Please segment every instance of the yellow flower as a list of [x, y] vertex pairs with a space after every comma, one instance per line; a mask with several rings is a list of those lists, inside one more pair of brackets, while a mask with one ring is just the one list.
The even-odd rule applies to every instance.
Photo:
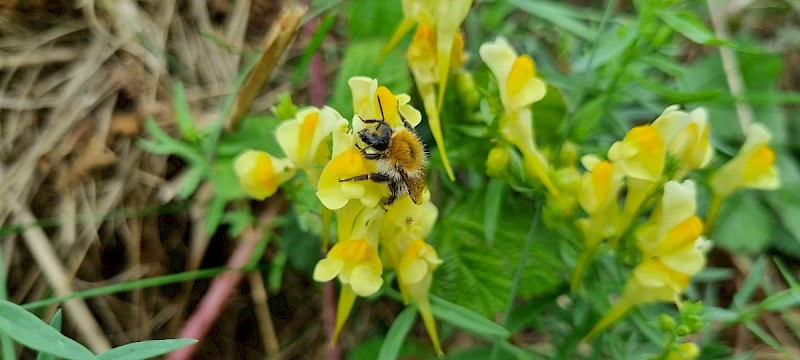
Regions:
[[432, 229], [438, 215], [438, 209], [433, 203], [429, 201], [429, 193], [425, 193], [423, 205], [417, 205], [408, 197], [399, 198], [394, 204], [388, 206], [381, 225], [380, 236], [385, 239], [392, 239], [401, 243], [400, 248], [404, 247], [407, 242], [413, 239], [426, 237]]
[[461, 24], [465, 19], [472, 4], [472, 0], [402, 0], [404, 19], [398, 27], [392, 37], [382, 50], [379, 59], [386, 55], [393, 48], [397, 45], [402, 38], [416, 23], [425, 24], [435, 29], [436, 33], [436, 52], [439, 80], [439, 100], [441, 101], [446, 87], [454, 44], [457, 42], [456, 37]]
[[501, 101], [504, 106], [504, 112], [500, 119], [499, 130], [502, 136], [509, 142], [515, 145], [523, 155], [523, 166], [529, 179], [539, 179], [553, 196], [558, 197], [559, 192], [554, 185], [550, 177], [550, 166], [545, 157], [536, 147], [534, 138], [532, 113], [529, 106], [533, 103], [542, 99], [546, 92], [546, 83], [537, 77], [535, 65], [530, 57], [526, 55], [518, 56], [516, 52], [505, 39], [501, 37], [490, 43], [484, 43], [479, 50], [481, 57], [496, 78], [498, 82]]
[[381, 276], [382, 270], [382, 265], [376, 250], [365, 239], [354, 239], [339, 242], [333, 246], [326, 258], [319, 261], [314, 269], [313, 278], [319, 282], [326, 282], [338, 276], [342, 284], [349, 285], [358, 296], [369, 296], [378, 291], [383, 283]]
[[434, 248], [427, 244], [423, 240], [417, 239], [410, 242], [403, 253], [401, 260], [397, 268], [398, 283], [406, 303], [412, 300], [416, 302], [426, 328], [428, 332], [437, 354], [441, 356], [443, 353], [441, 349], [435, 324], [429, 301], [429, 292], [432, 280], [433, 271], [442, 263]]
[[[384, 86], [379, 87], [376, 79], [358, 76], [349, 79], [348, 83], [350, 87], [353, 99], [353, 106], [355, 114], [362, 119], [381, 119], [381, 113], [378, 101], [378, 96], [380, 96], [383, 112], [385, 119], [393, 128], [404, 126], [398, 114], [398, 109], [413, 127], [417, 126], [421, 121], [421, 116], [420, 112], [408, 104], [410, 100], [410, 96], [403, 94], [394, 95]], [[360, 119], [354, 118], [353, 123], [354, 133], [365, 126]]]
[[[436, 36], [434, 28], [426, 23], [420, 23], [406, 54], [406, 56], [426, 112], [428, 116], [428, 121], [444, 166], [449, 178], [454, 181], [454, 174], [448, 159], [444, 144], [439, 113], [440, 104], [437, 100], [435, 86], [441, 80], [439, 75], [438, 58], [433, 54], [436, 54]], [[460, 34], [456, 34], [452, 51], [452, 59], [460, 59], [463, 51], [463, 39]], [[456, 66], [460, 67], [460, 61], [455, 61]]]
[[500, 37], [493, 42], [484, 44], [479, 48], [480, 55], [498, 81], [501, 100], [507, 111], [513, 112], [521, 108], [526, 107], [543, 98], [546, 92], [546, 83], [538, 78], [533, 60], [527, 55], [518, 56], [516, 52], [504, 38]]
[[777, 167], [775, 166], [776, 156], [775, 152], [769, 145], [771, 136], [766, 128], [759, 124], [754, 124], [749, 127], [746, 139], [737, 155], [718, 170], [711, 178], [711, 187], [717, 197], [724, 198], [739, 188], [764, 189], [777, 189], [780, 185]]
[[329, 159], [328, 146], [320, 146], [337, 127], [348, 122], [335, 110], [329, 107], [321, 109], [311, 107], [299, 111], [293, 119], [281, 123], [276, 130], [276, 139], [288, 158], [301, 168], [305, 168], [315, 164], [323, 164]]
[[[707, 120], [707, 111], [703, 108], [698, 108], [687, 114], [677, 110], [677, 106], [667, 108], [662, 116], [671, 111], [683, 115], [689, 120], [668, 143], [667, 148], [668, 153], [678, 159], [679, 168], [673, 178], [678, 179], [683, 178], [688, 171], [705, 167], [712, 159], [714, 152], [713, 147], [709, 140], [710, 127]], [[654, 122], [654, 127], [658, 123], [661, 117]]]
[[703, 230], [702, 221], [694, 215], [696, 208], [694, 183], [689, 179], [681, 183], [673, 181], [666, 182], [660, 208], [651, 216], [651, 221], [636, 232], [637, 245], [642, 253], [642, 261], [634, 268], [633, 273], [627, 282], [621, 296], [614, 305], [595, 326], [586, 338], [591, 338], [624, 315], [632, 306], [657, 301], [677, 301], [678, 297], [688, 284], [691, 276], [700, 271], [705, 265], [705, 256], [702, 251], [705, 240], [701, 235]]
[[382, 265], [376, 250], [364, 239], [352, 239], [336, 243], [325, 259], [320, 260], [315, 267], [313, 275], [314, 280], [320, 282], [327, 282], [338, 276], [342, 285], [339, 302], [337, 308], [336, 327], [330, 343], [334, 343], [348, 317], [354, 303], [356, 295], [363, 296], [370, 296], [379, 290], [383, 283], [382, 275]]
[[658, 180], [662, 174], [664, 168], [666, 147], [659, 128], [651, 125], [645, 125], [632, 128], [626, 135], [622, 141], [615, 142], [610, 148], [608, 152], [608, 158], [620, 166], [627, 177], [653, 182]]
[[279, 186], [293, 177], [295, 172], [294, 166], [290, 160], [286, 159], [277, 159], [265, 152], [256, 150], [248, 150], [237, 156], [234, 162], [234, 168], [239, 179], [241, 186], [248, 195], [258, 200], [262, 200], [274, 194]]
[[375, 164], [363, 158], [361, 152], [354, 146], [337, 155], [326, 165], [321, 174], [318, 186], [317, 196], [325, 207], [332, 210], [336, 210], [343, 207], [352, 199], [360, 200], [365, 207], [372, 208], [376, 207], [383, 195], [384, 188], [372, 181], [339, 181], [355, 176], [375, 172]]
[[623, 174], [620, 167], [609, 161], [601, 160], [591, 156], [585, 156], [582, 160], [583, 165], [589, 170], [583, 177], [583, 184], [579, 196], [579, 200], [582, 207], [591, 217], [611, 210], [608, 208], [617, 208], [617, 200], [619, 192], [623, 184]]
[[438, 216], [438, 209], [429, 199], [430, 195], [427, 191], [423, 197], [423, 205], [417, 205], [408, 197], [399, 198], [396, 202], [388, 207], [380, 223], [380, 235], [381, 253], [389, 266], [397, 267], [402, 252], [411, 240], [428, 237]]

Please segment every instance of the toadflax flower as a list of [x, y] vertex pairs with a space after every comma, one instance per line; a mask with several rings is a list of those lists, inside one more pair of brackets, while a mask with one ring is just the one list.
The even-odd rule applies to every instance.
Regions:
[[348, 84], [352, 92], [354, 112], [360, 119], [354, 118], [353, 125], [353, 131], [356, 132], [365, 126], [361, 119], [381, 119], [381, 107], [378, 102], [378, 96], [380, 96], [383, 113], [387, 122], [394, 128], [404, 126], [398, 112], [399, 111], [414, 128], [421, 122], [421, 113], [409, 104], [410, 100], [410, 96], [406, 94], [401, 94], [395, 95], [387, 88], [383, 86], [378, 86], [378, 80], [366, 77], [358, 76], [349, 79]]
[[248, 195], [258, 200], [262, 200], [274, 194], [279, 186], [293, 177], [295, 173], [295, 168], [293, 163], [287, 159], [281, 159], [275, 158], [265, 152], [256, 150], [248, 150], [237, 156], [234, 162], [234, 168], [241, 186]]
[[442, 99], [447, 82], [453, 49], [460, 26], [465, 19], [472, 4], [472, 0], [402, 0], [404, 18], [389, 41], [382, 50], [379, 59], [386, 55], [390, 50], [396, 46], [407, 32], [413, 28], [414, 24], [426, 25], [435, 30], [436, 47], [435, 45], [436, 62], [439, 78], [439, 99]]
[[702, 250], [705, 240], [702, 236], [703, 225], [701, 220], [696, 216], [695, 185], [690, 179], [681, 183], [673, 181], [666, 182], [660, 207], [651, 216], [651, 221], [636, 231], [637, 246], [642, 254], [642, 260], [634, 269], [624, 288], [622, 295], [598, 322], [586, 338], [591, 338], [620, 318], [633, 306], [656, 301], [677, 301], [680, 294], [688, 285], [691, 276], [700, 271], [705, 265], [705, 256]]
[[382, 264], [375, 248], [367, 241], [363, 239], [352, 239], [339, 242], [333, 246], [327, 257], [319, 261], [315, 267], [313, 275], [314, 280], [320, 282], [326, 282], [338, 277], [342, 285], [337, 310], [335, 331], [330, 343], [335, 342], [355, 302], [356, 296], [368, 296], [377, 292], [383, 284], [382, 273]]
[[715, 195], [724, 198], [739, 188], [764, 189], [777, 189], [780, 185], [780, 181], [775, 163], [776, 159], [775, 151], [769, 145], [771, 136], [768, 130], [761, 124], [753, 124], [748, 128], [746, 140], [737, 155], [711, 176], [711, 186]]
[[426, 328], [436, 351], [437, 355], [443, 355], [438, 336], [428, 296], [432, 280], [433, 271], [442, 263], [434, 248], [420, 239], [410, 241], [404, 251], [397, 267], [398, 283], [405, 302], [414, 301], [417, 305]]
[[306, 171], [309, 175], [310, 180], [314, 183], [318, 182], [319, 174], [317, 166], [323, 165], [330, 159], [329, 148], [325, 142], [338, 127], [347, 126], [347, 121], [335, 110], [329, 107], [320, 108], [311, 107], [299, 110], [293, 119], [282, 122], [276, 129], [276, 140], [288, 158], [298, 167]]
[[551, 180], [550, 166], [544, 156], [535, 145], [532, 113], [529, 106], [544, 97], [546, 92], [546, 83], [537, 76], [535, 65], [532, 59], [526, 55], [518, 56], [516, 52], [502, 36], [493, 42], [483, 44], [479, 51], [482, 59], [486, 63], [498, 82], [501, 101], [504, 107], [504, 112], [500, 120], [499, 129], [502, 136], [519, 149], [523, 156], [523, 165], [528, 176], [534, 179], [539, 179], [547, 188], [551, 194], [556, 195], [558, 191]]
[[667, 123], [671, 123], [668, 127], [674, 127], [674, 130], [662, 130], [661, 133], [667, 133], [663, 136], [668, 140], [667, 147], [667, 152], [677, 160], [678, 168], [672, 178], [681, 179], [691, 170], [703, 168], [710, 162], [714, 154], [714, 149], [709, 139], [710, 127], [707, 120], [707, 111], [703, 108], [698, 108], [688, 113], [678, 110], [678, 106], [669, 106], [659, 118], [654, 121], [653, 125], [657, 127], [666, 127]]
[[[436, 85], [442, 80], [439, 74], [440, 68], [438, 63], [439, 59], [436, 55], [436, 33], [434, 28], [426, 23], [421, 23], [418, 27], [406, 53], [406, 57], [418, 90], [422, 99], [425, 110], [428, 117], [428, 121], [444, 166], [449, 178], [454, 181], [454, 174], [445, 150], [441, 123], [439, 116], [440, 103], [437, 99]], [[460, 68], [463, 58], [463, 51], [464, 41], [460, 33], [456, 33], [451, 51], [452, 64], [456, 68]], [[443, 84], [439, 89], [444, 89]]]
[[704, 233], [709, 234], [712, 230], [718, 214], [722, 201], [736, 190], [744, 188], [769, 190], [780, 187], [780, 180], [778, 170], [775, 164], [776, 156], [774, 149], [769, 144], [771, 134], [762, 124], [752, 124], [748, 129], [745, 141], [736, 156], [723, 165], [711, 176], [710, 183], [713, 195], [710, 201], [707, 216], [708, 222]]

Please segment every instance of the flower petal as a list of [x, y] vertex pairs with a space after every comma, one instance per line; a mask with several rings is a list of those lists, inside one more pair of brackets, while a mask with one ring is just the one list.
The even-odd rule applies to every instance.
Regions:
[[356, 294], [360, 296], [370, 296], [379, 290], [383, 283], [383, 280], [379, 273], [376, 273], [375, 269], [368, 265], [361, 265], [355, 267], [351, 273], [350, 284]]
[[324, 258], [319, 261], [316, 265], [313, 274], [313, 280], [320, 282], [326, 282], [332, 279], [338, 275], [344, 264], [343, 260], [332, 258]]

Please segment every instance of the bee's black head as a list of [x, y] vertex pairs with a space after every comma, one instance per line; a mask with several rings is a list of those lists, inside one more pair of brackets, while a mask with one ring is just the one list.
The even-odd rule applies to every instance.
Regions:
[[392, 136], [392, 130], [388, 123], [380, 121], [377, 126], [364, 128], [358, 132], [360, 139], [368, 146], [378, 151], [383, 151], [387, 150]]

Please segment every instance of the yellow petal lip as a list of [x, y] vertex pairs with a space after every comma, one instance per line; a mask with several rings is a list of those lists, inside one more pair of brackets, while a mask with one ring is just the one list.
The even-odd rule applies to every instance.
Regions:
[[774, 164], [776, 160], [774, 151], [769, 145], [770, 133], [762, 124], [754, 123], [749, 127], [745, 141], [737, 155], [722, 166], [711, 176], [711, 186], [717, 197], [724, 198], [739, 188], [764, 189], [774, 189], [779, 187], [781, 183], [777, 167]]
[[350, 284], [356, 294], [360, 296], [369, 296], [377, 292], [383, 284], [383, 280], [380, 275], [380, 269], [376, 273], [375, 269], [367, 265], [361, 265], [354, 267], [354, 268], [351, 274]]
[[506, 92], [507, 101], [506, 106], [513, 109], [528, 106], [533, 103], [542, 99], [546, 93], [546, 86], [544, 82], [536, 77], [535, 65], [532, 59], [527, 55], [521, 55], [515, 60], [508, 75], [508, 79], [506, 83]]
[[326, 258], [320, 260], [315, 267], [313, 274], [313, 280], [320, 282], [325, 282], [330, 280], [336, 277], [339, 273], [343, 266], [343, 261], [339, 259], [334, 259]]
[[276, 192], [279, 185], [288, 180], [294, 175], [294, 167], [290, 160], [282, 159], [278, 159], [274, 158], [265, 152], [256, 150], [247, 150], [234, 159], [234, 168], [242, 188], [248, 195], [258, 200], [262, 200], [272, 195]]
[[376, 250], [365, 239], [353, 239], [336, 243], [325, 259], [320, 260], [314, 270], [314, 280], [319, 281], [327, 281], [337, 276], [342, 283], [348, 285], [357, 295], [364, 296], [372, 295], [382, 286], [383, 282], [381, 275], [382, 265]]
[[358, 150], [355, 147], [340, 154], [331, 160], [323, 170], [319, 180], [317, 195], [323, 205], [329, 209], [334, 210], [341, 208], [351, 199], [360, 198], [365, 201], [371, 202], [371, 198], [376, 197], [380, 198], [382, 195], [377, 184], [370, 181], [339, 181], [356, 176], [371, 173], [370, 164], [366, 161]]
[[609, 149], [608, 156], [610, 160], [619, 164], [622, 168], [627, 176], [633, 178], [651, 181], [655, 181], [660, 177], [663, 170], [665, 157], [665, 145], [658, 131], [655, 127], [648, 125], [633, 127], [621, 142], [617, 142]]

